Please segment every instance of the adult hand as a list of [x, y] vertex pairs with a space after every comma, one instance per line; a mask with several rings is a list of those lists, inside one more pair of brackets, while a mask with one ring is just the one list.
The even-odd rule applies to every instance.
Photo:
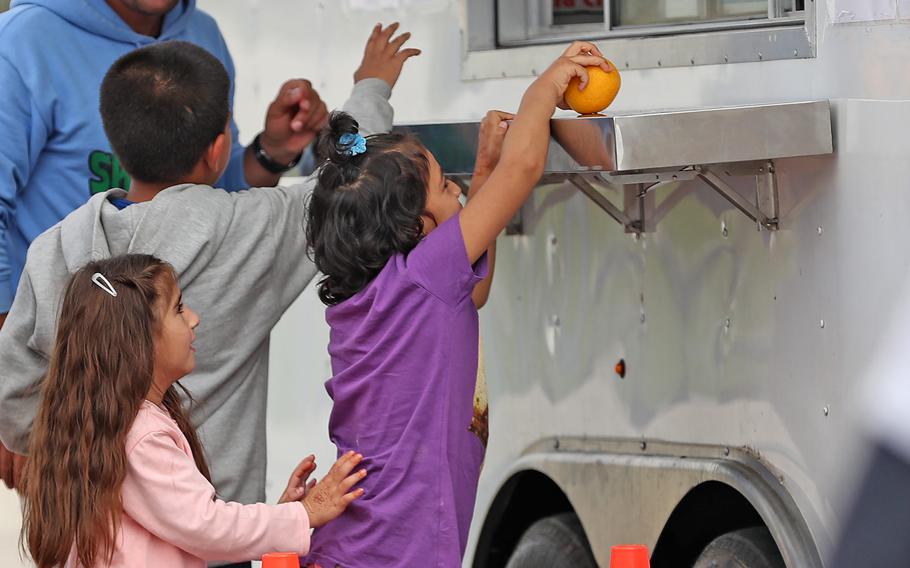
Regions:
[[396, 22], [383, 29], [380, 23], [374, 27], [365, 47], [364, 54], [360, 67], [354, 72], [354, 79], [355, 83], [367, 78], [379, 78], [388, 83], [390, 87], [394, 87], [399, 77], [405, 61], [409, 58], [420, 54], [421, 50], [412, 48], [401, 49], [404, 43], [410, 38], [411, 34], [406, 32], [392, 39], [391, 38], [400, 25]]
[[22, 478], [22, 472], [27, 459], [26, 456], [14, 453], [7, 449], [6, 446], [0, 443], [0, 478], [8, 488], [18, 490], [20, 486]]
[[276, 98], [270, 105], [266, 114], [264, 131], [260, 134], [260, 144], [268, 156], [278, 163], [288, 164], [295, 160], [314, 139], [319, 131], [328, 123], [328, 109], [307, 79], [293, 79], [283, 84]]

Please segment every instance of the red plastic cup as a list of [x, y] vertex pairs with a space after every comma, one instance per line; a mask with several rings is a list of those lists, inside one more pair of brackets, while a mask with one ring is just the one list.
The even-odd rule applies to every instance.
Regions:
[[269, 553], [262, 556], [262, 568], [300, 568], [300, 563], [299, 556], [295, 553]]
[[646, 546], [642, 545], [617, 545], [611, 547], [611, 559], [610, 568], [650, 568], [648, 550]]

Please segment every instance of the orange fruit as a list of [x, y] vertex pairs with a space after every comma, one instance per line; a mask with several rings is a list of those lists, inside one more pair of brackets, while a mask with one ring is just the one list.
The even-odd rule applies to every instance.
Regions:
[[618, 70], [610, 63], [613, 68], [612, 72], [605, 72], [600, 67], [592, 66], [586, 67], [589, 78], [588, 83], [584, 90], [579, 90], [580, 78], [576, 77], [571, 80], [565, 93], [564, 98], [569, 107], [581, 114], [592, 114], [597, 113], [608, 107], [614, 100], [620, 88], [621, 80]]

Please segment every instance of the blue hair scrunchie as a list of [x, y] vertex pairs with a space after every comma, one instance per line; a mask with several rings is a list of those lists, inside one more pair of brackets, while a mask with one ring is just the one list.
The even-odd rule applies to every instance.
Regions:
[[361, 154], [366, 152], [366, 139], [359, 134], [349, 133], [345, 133], [339, 137], [339, 143], [343, 146], [345, 146], [345, 153], [350, 156]]

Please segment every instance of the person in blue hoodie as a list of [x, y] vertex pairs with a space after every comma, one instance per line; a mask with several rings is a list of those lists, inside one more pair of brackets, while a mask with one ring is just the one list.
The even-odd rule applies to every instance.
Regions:
[[[0, 83], [3, 92], [0, 107], [0, 311], [0, 328], [4, 323], [22, 272], [28, 247], [35, 238], [96, 194], [114, 188], [128, 189], [131, 180], [110, 148], [98, 110], [99, 87], [106, 71], [117, 58], [134, 49], [157, 42], [180, 39], [199, 45], [219, 59], [228, 71], [231, 83], [230, 103], [233, 107], [234, 69], [230, 54], [215, 20], [196, 8], [195, 0], [14, 0], [9, 11], [0, 15]], [[287, 81], [267, 111], [264, 130], [248, 148], [239, 144], [237, 126], [230, 121], [233, 143], [230, 163], [217, 187], [233, 190], [276, 185], [281, 173], [295, 165], [326, 120], [328, 110], [307, 80]], [[24, 460], [0, 445], [0, 476], [9, 487]]]
[[[195, 0], [13, 0], [10, 10], [0, 15], [0, 83], [3, 95], [0, 107], [0, 306], [0, 327], [10, 307], [31, 241], [97, 193], [113, 188], [129, 188], [130, 179], [111, 150], [98, 114], [98, 95], [102, 77], [116, 58], [136, 48], [162, 41], [180, 39], [199, 45], [217, 57], [227, 69], [231, 80], [231, 106], [233, 102], [234, 66], [216, 21], [196, 7]], [[217, 186], [232, 190], [275, 185], [283, 172], [295, 165], [327, 118], [327, 109], [308, 81], [299, 79], [286, 82], [266, 113], [265, 128], [247, 148], [237, 142], [237, 126], [230, 122], [234, 143], [229, 167]]]

